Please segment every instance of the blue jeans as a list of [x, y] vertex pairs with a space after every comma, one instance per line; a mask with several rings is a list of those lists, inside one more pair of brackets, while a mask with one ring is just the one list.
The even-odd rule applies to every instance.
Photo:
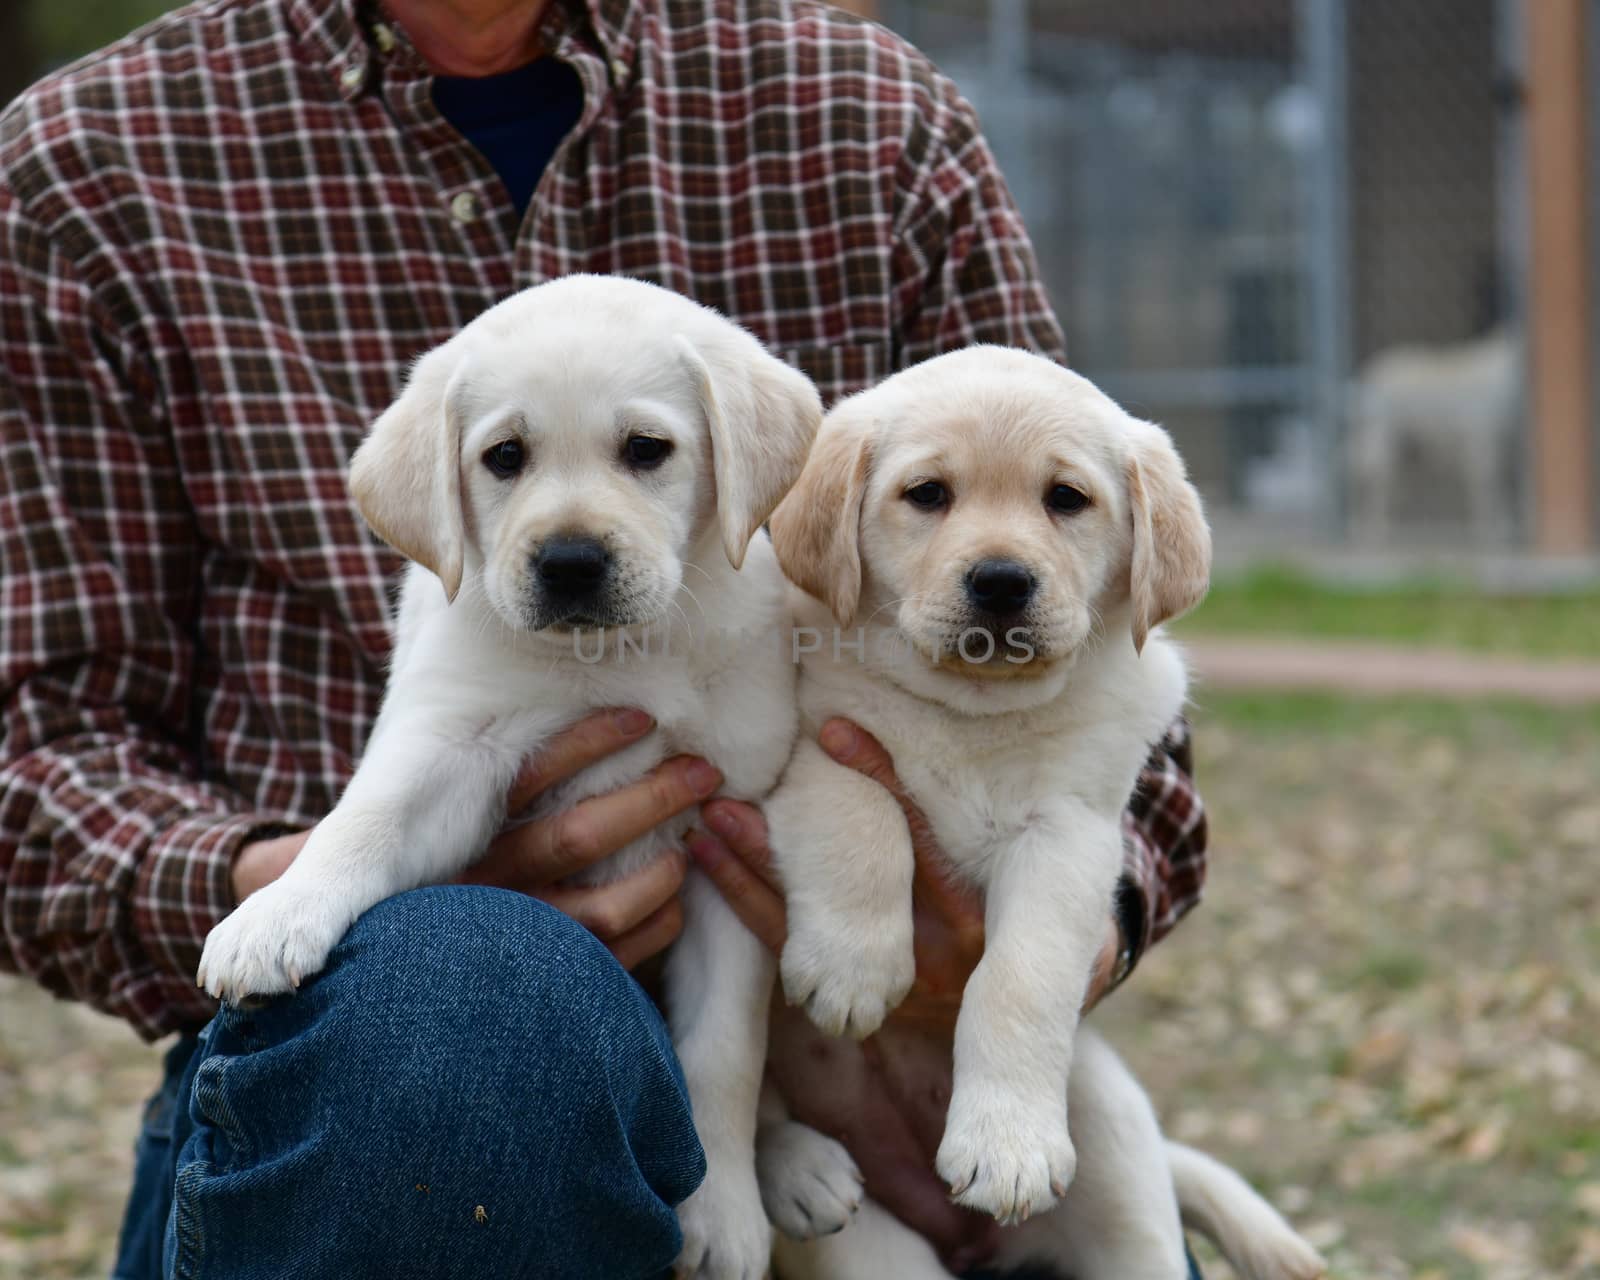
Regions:
[[168, 1055], [166, 1084], [149, 1105], [114, 1280], [316, 1280], [320, 1278], [638, 1280], [666, 1273], [682, 1244], [674, 1210], [705, 1173], [681, 1073], [660, 1017], [647, 996], [588, 932], [554, 909], [519, 894], [479, 887], [442, 887], [402, 894], [368, 911], [336, 948], [326, 969], [295, 994], [250, 1010], [225, 1007], [200, 1035], [182, 1040]]
[[641, 1280], [666, 1274], [682, 1243], [673, 1208], [697, 1186], [705, 1171], [683, 1080], [660, 1017], [644, 993], [585, 929], [538, 901], [495, 889], [446, 886], [405, 893], [368, 911], [336, 948], [326, 969], [295, 994], [252, 1010], [227, 1007], [197, 1036], [184, 1037], [168, 1052], [164, 1085], [148, 1104], [113, 1280], [365, 1280], [514, 1280]]

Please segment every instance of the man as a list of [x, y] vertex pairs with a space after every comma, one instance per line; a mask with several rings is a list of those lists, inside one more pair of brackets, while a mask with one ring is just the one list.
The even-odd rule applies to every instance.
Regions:
[[[118, 1276], [655, 1276], [677, 1253], [673, 1206], [695, 1186], [703, 1164], [660, 1019], [626, 973], [675, 937], [683, 859], [596, 891], [567, 888], [564, 877], [715, 792], [720, 777], [706, 761], [673, 760], [639, 784], [499, 837], [463, 885], [407, 893], [363, 916], [318, 978], [292, 999], [216, 1013], [192, 983], [203, 937], [244, 896], [282, 871], [350, 774], [381, 694], [394, 558], [364, 531], [343, 489], [347, 458], [413, 358], [513, 289], [576, 270], [637, 274], [725, 311], [810, 374], [830, 399], [939, 351], [983, 340], [1061, 352], [1028, 241], [967, 104], [926, 62], [887, 33], [805, 0], [213, 0], [178, 12], [29, 91], [0, 121], [0, 867], [5, 966], [124, 1018], [147, 1038], [182, 1031], [141, 1143]], [[1179, 725], [1150, 768], [1128, 815], [1129, 869], [1096, 995], [1197, 900], [1205, 830]], [[850, 1135], [873, 1192], [963, 1261], [986, 1228], [949, 1207], [908, 1144], [877, 1140], [900, 1108], [870, 1079], [851, 1106], [883, 1125], [820, 1117]], [[762, 864], [759, 813], [718, 801], [695, 853], [770, 937], [781, 902], [740, 868]], [[527, 768], [511, 806], [649, 729], [637, 712], [593, 715]], [[889, 783], [891, 765], [871, 740], [835, 724], [825, 740], [836, 756]]]

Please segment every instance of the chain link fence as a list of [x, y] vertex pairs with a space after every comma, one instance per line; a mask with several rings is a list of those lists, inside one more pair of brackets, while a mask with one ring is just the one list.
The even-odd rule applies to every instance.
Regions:
[[[1500, 550], [1525, 540], [1530, 477], [1521, 314], [1527, 265], [1520, 99], [1520, 8], [1537, 0], [877, 0], [877, 17], [927, 51], [973, 99], [1027, 218], [1076, 365], [1133, 409], [1172, 428], [1210, 500], [1223, 548], [1462, 546]], [[167, 7], [162, 0], [0, 0], [0, 95]]]
[[1503, 0], [888, 0], [879, 16], [928, 52], [973, 99], [1025, 213], [1076, 365], [1136, 411], [1170, 426], [1212, 502], [1220, 531], [1237, 545], [1469, 542], [1504, 547], [1516, 540], [1525, 448], [1520, 345], [1517, 104], [1513, 5]]

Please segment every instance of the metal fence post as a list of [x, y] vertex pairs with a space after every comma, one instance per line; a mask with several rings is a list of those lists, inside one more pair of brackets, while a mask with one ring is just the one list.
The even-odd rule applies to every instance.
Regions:
[[1307, 150], [1304, 187], [1306, 204], [1304, 250], [1308, 347], [1306, 400], [1315, 423], [1326, 470], [1324, 525], [1332, 536], [1344, 532], [1346, 520], [1346, 478], [1345, 456], [1347, 383], [1351, 373], [1347, 137], [1347, 0], [1296, 0], [1296, 34], [1301, 76], [1316, 103], [1319, 128], [1317, 144]]

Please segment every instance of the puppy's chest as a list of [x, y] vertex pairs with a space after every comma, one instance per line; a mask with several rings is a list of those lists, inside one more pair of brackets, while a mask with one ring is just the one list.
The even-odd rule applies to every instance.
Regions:
[[[636, 707], [651, 715], [657, 726], [640, 741], [591, 765], [569, 781], [542, 794], [530, 817], [562, 813], [581, 801], [632, 784], [671, 757], [689, 754], [707, 759], [724, 774], [719, 794], [755, 802], [765, 797], [774, 786], [792, 749], [796, 718], [792, 673], [782, 661], [761, 661], [760, 654], [742, 654], [727, 666], [711, 667], [693, 660], [654, 663], [633, 673], [590, 669], [575, 673], [561, 691], [575, 714], [601, 707]], [[682, 834], [698, 820], [696, 809], [669, 820], [577, 878], [583, 883], [603, 883], [622, 877], [680, 845]]]
[[[1059, 824], [1053, 803], [1062, 785], [1059, 757], [1007, 747], [984, 752], [959, 752], [949, 742], [929, 751], [925, 739], [920, 753], [910, 742], [892, 751], [901, 780], [926, 817], [939, 846], [957, 871], [980, 885], [987, 881], [995, 859], [1018, 841]], [[1040, 745], [1048, 754], [1049, 743]]]

